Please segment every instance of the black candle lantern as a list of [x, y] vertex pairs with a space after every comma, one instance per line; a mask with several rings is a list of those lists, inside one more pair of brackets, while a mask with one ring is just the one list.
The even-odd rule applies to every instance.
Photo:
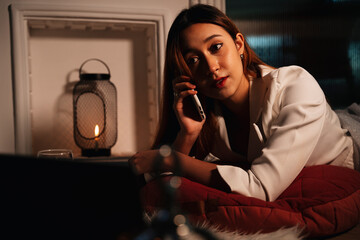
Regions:
[[[117, 137], [117, 97], [115, 85], [110, 80], [110, 69], [104, 62], [98, 59], [87, 59], [81, 66], [79, 70], [80, 81], [75, 86], [73, 92], [74, 127], [74, 138], [76, 143], [82, 150], [82, 155], [90, 157], [93, 156], [110, 156], [111, 152], [111, 147], [116, 143]], [[82, 70], [83, 66], [90, 61], [97, 61], [104, 64], [107, 69], [108, 73], [83, 73]]]

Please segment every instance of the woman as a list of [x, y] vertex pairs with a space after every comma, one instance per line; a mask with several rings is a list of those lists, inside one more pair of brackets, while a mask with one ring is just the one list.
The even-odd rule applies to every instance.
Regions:
[[[264, 200], [273, 201], [288, 187], [304, 167], [313, 165], [330, 164], [354, 168], [355, 153], [352, 139], [342, 127], [336, 114], [327, 104], [324, 94], [314, 78], [302, 68], [295, 66], [284, 67], [276, 69], [262, 62], [251, 49], [243, 36], [229, 18], [216, 8], [205, 5], [196, 5], [180, 13], [175, 20], [168, 34], [166, 54], [162, 113], [157, 136], [152, 150], [137, 153], [130, 159], [130, 163], [138, 174], [154, 172], [154, 163], [159, 153], [158, 147], [164, 144], [170, 144], [175, 151], [176, 158], [181, 165], [183, 176], [197, 182], [226, 191], [230, 191]], [[206, 120], [198, 116], [190, 96], [198, 94], [206, 115]], [[172, 171], [174, 167], [174, 158], [170, 156], [164, 159], [161, 171]]]

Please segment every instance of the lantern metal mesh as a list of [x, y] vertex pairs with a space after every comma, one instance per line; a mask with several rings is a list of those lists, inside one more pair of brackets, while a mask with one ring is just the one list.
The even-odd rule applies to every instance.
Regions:
[[[80, 76], [80, 81], [75, 85], [73, 93], [74, 119], [74, 138], [76, 143], [82, 150], [82, 156], [109, 156], [111, 147], [116, 143], [117, 137], [117, 95], [115, 86], [110, 81], [110, 71], [106, 64], [100, 60], [96, 59], [89, 59], [83, 63], [79, 70]], [[107, 67], [109, 74], [86, 74], [82, 73], [82, 68], [84, 64], [92, 60], [96, 60], [101, 62]], [[98, 125], [98, 133], [96, 130]]]

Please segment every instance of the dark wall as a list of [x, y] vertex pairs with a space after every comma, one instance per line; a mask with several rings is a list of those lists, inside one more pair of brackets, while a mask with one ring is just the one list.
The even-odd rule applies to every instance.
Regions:
[[268, 64], [277, 67], [296, 64], [303, 67], [315, 77], [324, 91], [330, 104], [335, 108], [339, 108], [347, 106], [354, 102], [360, 103], [360, 1], [328, 1], [310, 1], [306, 0], [284, 1], [280, 0], [272, 1], [255, 0], [251, 1], [240, 1], [228, 0], [226, 8], [229, 17], [233, 19], [256, 53]]

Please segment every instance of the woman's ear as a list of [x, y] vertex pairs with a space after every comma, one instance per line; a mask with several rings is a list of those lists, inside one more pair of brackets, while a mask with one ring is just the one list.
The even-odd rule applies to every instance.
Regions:
[[242, 34], [241, 33], [237, 33], [234, 41], [235, 43], [236, 48], [239, 54], [243, 54], [244, 52], [244, 38]]

